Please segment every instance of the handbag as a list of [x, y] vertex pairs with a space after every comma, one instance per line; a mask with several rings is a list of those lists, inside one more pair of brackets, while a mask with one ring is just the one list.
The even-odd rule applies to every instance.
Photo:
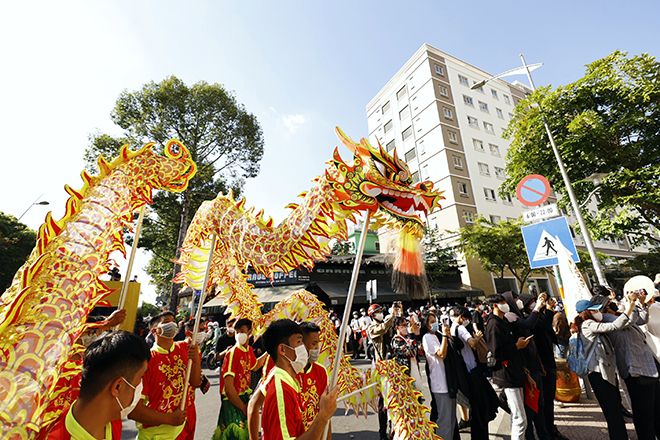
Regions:
[[488, 363], [488, 356], [489, 350], [487, 345], [483, 338], [479, 338], [476, 345], [475, 350], [477, 357], [479, 363], [486, 364]]

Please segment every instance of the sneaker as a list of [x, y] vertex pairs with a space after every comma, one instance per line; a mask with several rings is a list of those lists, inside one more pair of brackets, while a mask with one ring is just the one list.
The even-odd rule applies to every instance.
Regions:
[[563, 408], [565, 406], [563, 402], [555, 400], [554, 402], [554, 406], [559, 408]]
[[624, 416], [625, 417], [632, 418], [633, 416], [632, 412], [631, 412], [624, 407], [622, 407], [622, 412]]

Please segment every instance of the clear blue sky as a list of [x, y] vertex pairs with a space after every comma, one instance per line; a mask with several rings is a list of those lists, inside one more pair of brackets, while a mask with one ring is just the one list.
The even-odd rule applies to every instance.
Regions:
[[[337, 142], [332, 129], [337, 125], [355, 139], [367, 136], [365, 105], [425, 42], [494, 74], [519, 66], [521, 52], [529, 63], [546, 63], [534, 72], [536, 85], [569, 83], [584, 75], [584, 65], [617, 50], [658, 55], [657, 18], [660, 14], [660, 3], [652, 1], [563, 1], [549, 2], [504, 0], [499, 2], [292, 1], [121, 1], [3, 2], [0, 6], [1, 78], [0, 121], [3, 136], [2, 159], [5, 188], [0, 199], [0, 211], [18, 216], [42, 193], [51, 206], [34, 206], [23, 219], [31, 228], [39, 228], [48, 207], [61, 218], [66, 198], [64, 183], [78, 189], [88, 134], [97, 130], [119, 134], [108, 117], [117, 97], [124, 89], [135, 90], [151, 80], [158, 81], [173, 73], [189, 84], [200, 80], [224, 84], [262, 123], [266, 149], [259, 177], [249, 180], [244, 190], [249, 205], [255, 205], [280, 222], [286, 214], [285, 206], [310, 185], [310, 179], [321, 173]], [[146, 256], [139, 256], [138, 267], [146, 265]], [[145, 282], [147, 276], [139, 272], [140, 281]], [[153, 298], [146, 285], [147, 300]]]

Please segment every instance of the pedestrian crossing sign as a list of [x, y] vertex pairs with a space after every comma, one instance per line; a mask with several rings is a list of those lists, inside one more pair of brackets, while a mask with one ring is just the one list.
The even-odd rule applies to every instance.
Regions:
[[521, 229], [531, 268], [539, 268], [558, 264], [558, 254], [560, 247], [558, 241], [568, 250], [571, 257], [576, 263], [580, 261], [576, 248], [571, 235], [569, 226], [566, 217], [561, 217], [522, 227]]

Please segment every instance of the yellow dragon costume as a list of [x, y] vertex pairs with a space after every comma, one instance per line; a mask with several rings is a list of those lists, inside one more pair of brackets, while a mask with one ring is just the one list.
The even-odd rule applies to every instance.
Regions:
[[[152, 189], [183, 191], [196, 171], [186, 148], [177, 141], [169, 141], [163, 157], [152, 153], [150, 144], [136, 153], [122, 147], [120, 156], [111, 163], [99, 158], [100, 175], [93, 177], [83, 172], [84, 186], [79, 192], [65, 187], [70, 196], [65, 217], [55, 222], [49, 214], [40, 230], [36, 247], [0, 301], [0, 416], [2, 437], [14, 440], [36, 438], [41, 428], [55, 419], [66, 407], [64, 402], [52, 405], [64, 391], [57, 388], [57, 380], [78, 370], [65, 360], [78, 349], [73, 343], [84, 330], [87, 315], [109, 291], [97, 277], [107, 272], [109, 252], [124, 249], [122, 231], [132, 220], [133, 212], [151, 201]], [[322, 329], [322, 352], [320, 360], [330, 367], [334, 360], [337, 337], [322, 305], [315, 296], [303, 290], [295, 293], [265, 316], [261, 314], [258, 299], [247, 282], [243, 270], [249, 265], [259, 273], [272, 277], [273, 272], [290, 270], [302, 266], [310, 267], [330, 254], [329, 242], [333, 239], [347, 240], [347, 221], [355, 222], [357, 211], [371, 210], [373, 219], [372, 228], [388, 227], [398, 230], [397, 255], [393, 263], [394, 287], [416, 297], [422, 291], [424, 277], [420, 244], [424, 224], [416, 212], [431, 213], [442, 198], [430, 182], [414, 184], [411, 173], [395, 152], [391, 157], [380, 145], [376, 149], [363, 139], [358, 145], [337, 129], [340, 140], [354, 155], [353, 162], [344, 162], [336, 149], [325, 175], [316, 178], [314, 187], [301, 195], [303, 202], [288, 206], [294, 210], [279, 226], [273, 227], [273, 220], [264, 221], [262, 211], [244, 210], [245, 200], [235, 202], [231, 194], [203, 203], [191, 223], [181, 253], [182, 270], [174, 281], [199, 289], [210, 253], [211, 235], [218, 236], [211, 263], [209, 284], [223, 297], [233, 315], [252, 319], [258, 336], [273, 319], [314, 320]], [[397, 438], [435, 439], [434, 424], [426, 419], [427, 408], [417, 403], [420, 393], [413, 390], [412, 381], [394, 361], [379, 362], [374, 371], [359, 372], [343, 357], [338, 384], [342, 396], [376, 382], [380, 385], [345, 399], [346, 406], [366, 415], [367, 406], [375, 407], [377, 394], [383, 392]]]

